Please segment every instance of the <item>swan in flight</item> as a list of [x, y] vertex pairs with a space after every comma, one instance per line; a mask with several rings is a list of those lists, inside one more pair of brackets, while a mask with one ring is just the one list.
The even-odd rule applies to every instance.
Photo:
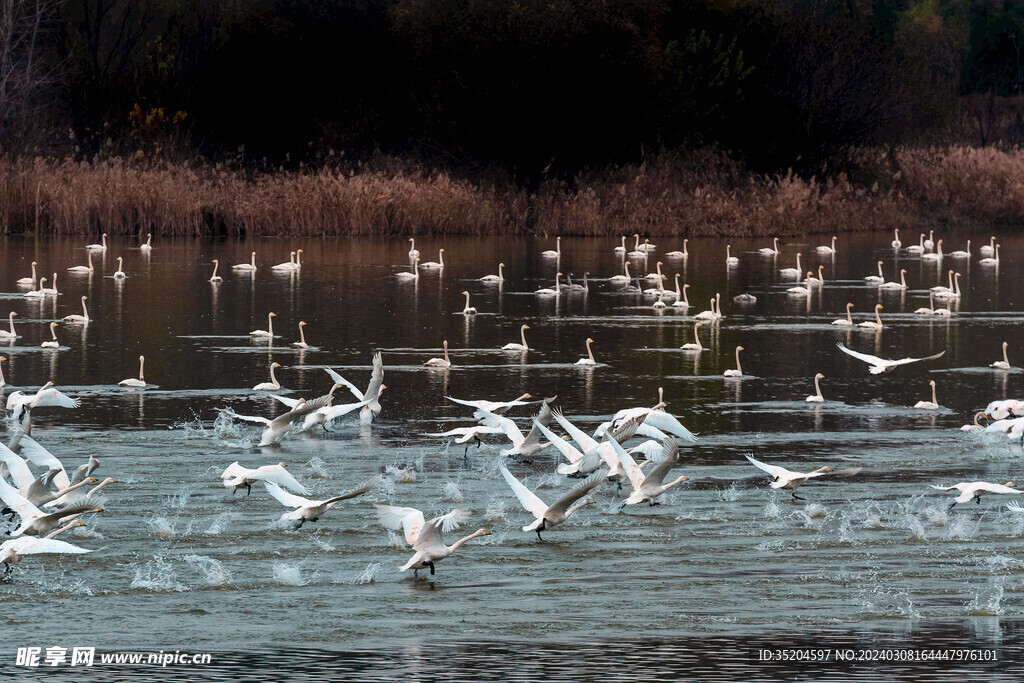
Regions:
[[0, 339], [7, 339], [12, 340], [18, 337], [14, 327], [14, 322], [13, 318], [19, 314], [17, 312], [11, 311], [9, 314], [9, 331], [0, 329]]
[[219, 263], [218, 259], [214, 259], [211, 261], [215, 267], [213, 273], [208, 281], [212, 283], [217, 283], [222, 282], [223, 278], [217, 274]]
[[51, 333], [52, 339], [41, 343], [41, 347], [46, 348], [59, 348], [60, 345], [56, 335], [55, 331], [58, 325], [58, 322], [51, 322], [49, 327]]
[[979, 505], [981, 497], [984, 493], [1003, 494], [1018, 494], [1022, 492], [1015, 488], [1015, 483], [1011, 481], [1004, 484], [996, 484], [980, 481], [978, 482], [964, 482], [949, 486], [929, 485], [934, 489], [942, 491], [958, 490], [960, 494], [953, 502], [948, 509], [952, 509], [958, 503], [968, 503], [973, 499]]
[[59, 510], [65, 509], [71, 506], [85, 504], [89, 503], [101, 488], [112, 483], [117, 483], [117, 480], [108, 477], [87, 492], [81, 487], [73, 488], [78, 485], [69, 484], [68, 486], [58, 492], [55, 499], [45, 504], [44, 507]]
[[926, 236], [922, 233], [919, 237], [919, 245], [911, 245], [906, 248], [909, 253], [921, 254], [925, 251], [924, 240]]
[[988, 245], [982, 245], [979, 249], [980, 254], [983, 256], [992, 256], [995, 251], [995, 246], [996, 240], [995, 236], [992, 236]]
[[683, 247], [682, 251], [671, 251], [665, 254], [666, 257], [673, 258], [688, 258], [688, 239], [683, 239]]
[[68, 518], [74, 518], [90, 512], [101, 512], [102, 508], [86, 505], [70, 506], [62, 510], [51, 513], [45, 513], [4, 480], [0, 477], [0, 500], [7, 507], [16, 512], [21, 519], [20, 526], [8, 536], [15, 537], [24, 534], [36, 536], [44, 536], [60, 526]]
[[890, 360], [854, 351], [848, 348], [840, 342], [837, 342], [837, 347], [843, 352], [870, 365], [869, 373], [875, 375], [889, 372], [902, 365], [923, 361], [936, 359], [944, 355], [945, 351], [925, 357], [919, 358], [911, 358], [909, 357], [898, 360]]
[[305, 340], [304, 335], [304, 327], [308, 324], [301, 320], [298, 325], [298, 329], [300, 334], [300, 340], [296, 342], [291, 342], [290, 347], [304, 349], [309, 348], [309, 346]]
[[751, 464], [770, 475], [773, 479], [770, 487], [776, 489], [786, 489], [790, 490], [794, 499], [805, 500], [796, 494], [796, 489], [809, 479], [826, 475], [833, 470], [828, 467], [822, 467], [807, 473], [802, 473], [788, 470], [782, 467], [761, 462], [746, 454], [745, 456]]
[[795, 277], [799, 278], [802, 274], [801, 265], [800, 263], [801, 253], [796, 254], [796, 268], [784, 268], [780, 269], [779, 274], [783, 277]]
[[734, 266], [738, 265], [739, 261], [738, 257], [732, 256], [731, 253], [731, 245], [727, 245], [727, 253], [726, 264], [729, 266]]
[[126, 275], [122, 268], [123, 268], [123, 257], [117, 257], [118, 266], [112, 277], [115, 279], [125, 279]]
[[275, 368], [283, 367], [278, 362], [272, 362], [269, 367], [270, 375], [270, 381], [261, 383], [253, 387], [253, 390], [258, 391], [276, 391], [281, 389], [281, 385], [276, 379], [275, 372]]
[[464, 315], [473, 315], [477, 314], [477, 308], [470, 306], [470, 293], [466, 290], [460, 293], [466, 296], [466, 300], [464, 308], [461, 312]]
[[857, 324], [858, 327], [879, 330], [883, 328], [883, 324], [880, 318], [880, 312], [883, 308], [882, 304], [876, 304], [874, 309], [875, 317], [875, 321], [863, 321]]
[[427, 436], [438, 437], [457, 436], [453, 443], [465, 445], [464, 454], [465, 458], [468, 454], [469, 443], [476, 441], [479, 450], [482, 444], [481, 436], [504, 433], [503, 429], [496, 427], [488, 427], [477, 425], [478, 426], [454, 428], [445, 432], [437, 433], [428, 433]]
[[934, 292], [936, 297], [947, 301], [947, 306], [953, 300], [961, 300], [961, 291], [959, 283], [961, 277], [961, 273], [953, 273], [953, 289], [951, 290], [947, 289]]
[[232, 269], [236, 271], [255, 272], [257, 269], [255, 258], [256, 260], [256, 253], [254, 250], [251, 254], [251, 263], [246, 263], [236, 264], [232, 266]]
[[768, 256], [776, 256], [781, 252], [778, 248], [779, 238], [776, 236], [773, 240], [773, 245], [771, 248], [767, 247], [760, 248], [758, 251], [760, 254]]
[[511, 351], [528, 351], [529, 349], [525, 336], [525, 330], [530, 329], [530, 325], [523, 324], [521, 327], [521, 343], [508, 343], [501, 347], [502, 350]]
[[377, 475], [359, 485], [358, 487], [346, 493], [323, 500], [313, 500], [289, 493], [277, 484], [271, 481], [264, 481], [264, 486], [269, 494], [283, 505], [294, 509], [281, 515], [280, 520], [291, 522], [293, 527], [297, 529], [302, 527], [305, 522], [316, 522], [325, 512], [333, 507], [339, 502], [360, 496], [368, 492], [378, 485], [382, 479], [381, 475]]
[[229, 408], [217, 409], [221, 413], [232, 419], [265, 425], [257, 447], [264, 447], [278, 444], [283, 437], [291, 428], [294, 423], [307, 415], [324, 407], [330, 406], [333, 400], [333, 392], [340, 385], [333, 385], [330, 394], [308, 401], [300, 399], [298, 403], [287, 412], [273, 419], [256, 416], [239, 415]]
[[541, 441], [541, 432], [536, 425], [547, 426], [553, 418], [549, 403], [554, 397], [543, 401], [542, 406], [533, 422], [533, 426], [528, 434], [524, 436], [518, 426], [511, 419], [481, 409], [474, 412], [474, 416], [484, 427], [496, 427], [502, 429], [504, 433], [511, 443], [511, 448], [507, 448], [501, 451], [499, 455], [506, 456], [513, 455], [527, 457], [543, 450], [548, 447], [549, 443]]
[[32, 273], [32, 277], [26, 277], [20, 278], [16, 280], [16, 284], [23, 285], [35, 285], [37, 278], [36, 268], [38, 264], [36, 261], [31, 262]]
[[847, 317], [844, 319], [836, 319], [831, 322], [831, 325], [852, 327], [854, 324], [852, 320], [851, 310], [854, 304], [852, 302], [846, 304], [846, 313]]
[[271, 339], [274, 337], [272, 325], [272, 320], [277, 314], [271, 311], [268, 315], [268, 330], [254, 330], [249, 333], [251, 337], [266, 338]]
[[89, 314], [86, 305], [87, 296], [82, 296], [81, 299], [83, 313], [82, 315], [74, 314], [69, 314], [62, 319], [63, 322], [73, 324], [86, 324], [90, 322]]
[[67, 271], [73, 273], [90, 273], [94, 272], [94, 267], [91, 256], [93, 252], [87, 250], [88, 265], [84, 266], [75, 266], [67, 268]]
[[805, 401], [809, 403], [821, 403], [825, 401], [820, 389], [819, 380], [826, 377], [821, 373], [817, 373], [814, 377], [815, 395], [806, 396]]
[[963, 425], [960, 429], [960, 431], [967, 432], [975, 432], [984, 430], [984, 426], [980, 424], [980, 420], [987, 417], [984, 411], [981, 411], [976, 413], [972, 424]]
[[615, 275], [610, 278], [609, 277], [609, 281], [615, 284], [628, 284], [632, 279], [629, 273], [628, 267], [631, 263], [628, 261], [623, 262], [624, 274]]
[[954, 251], [949, 254], [950, 257], [959, 258], [970, 258], [972, 254], [971, 253], [971, 241], [967, 239], [966, 250], [958, 250]]
[[225, 488], [232, 489], [232, 495], [241, 488], [247, 488], [247, 495], [251, 494], [251, 486], [258, 481], [269, 482], [298, 493], [308, 495], [309, 491], [284, 469], [288, 466], [283, 462], [273, 465], [266, 465], [253, 469], [244, 468], [236, 461], [227, 467], [220, 477]]
[[92, 552], [92, 550], [82, 548], [66, 542], [53, 539], [56, 535], [72, 528], [85, 525], [81, 521], [76, 520], [54, 531], [43, 538], [36, 538], [23, 536], [5, 541], [0, 545], [0, 561], [4, 566], [4, 579], [8, 578], [13, 572], [13, 568], [21, 562], [24, 556], [38, 554], [82, 554]]
[[1008, 360], [1007, 352], [1008, 342], [1004, 341], [1002, 345], [1003, 360], [994, 362], [990, 364], [990, 367], [998, 369], [1006, 370], [1010, 370], [1011, 366]]
[[146, 237], [146, 241], [139, 246], [140, 250], [144, 252], [148, 252], [152, 250], [152, 237], [151, 233], [147, 233]]
[[535, 291], [535, 294], [542, 295], [557, 295], [560, 293], [562, 286], [559, 281], [560, 278], [563, 274], [559, 271], [556, 275], [555, 284], [554, 288], [542, 288]]
[[401, 271], [395, 275], [398, 279], [407, 281], [412, 280], [417, 280], [419, 276], [418, 267], [419, 269], [419, 257], [412, 258], [411, 272]]
[[864, 277], [865, 282], [871, 284], [879, 283], [883, 283], [885, 280], [882, 268], [884, 262], [880, 260], [877, 262], [878, 274], [876, 275], [869, 275]]
[[541, 252], [541, 256], [545, 257], [549, 257], [560, 258], [561, 253], [560, 248], [560, 237], [556, 237], [556, 250], [546, 250]]
[[816, 247], [816, 252], [820, 254], [827, 255], [833, 255], [838, 252], [836, 252], [836, 247], [837, 237], [833, 235], [830, 246], [824, 246], [824, 245]]
[[894, 239], [891, 243], [891, 245], [894, 249], [898, 249], [903, 245], [899, 238], [899, 230], [894, 228]]
[[480, 536], [491, 535], [486, 529], [480, 529], [448, 546], [444, 542], [442, 534], [453, 531], [470, 518], [471, 512], [467, 509], [455, 509], [448, 513], [425, 522], [423, 513], [419, 510], [378, 504], [376, 508], [379, 521], [385, 528], [398, 531], [403, 529], [406, 542], [417, 552], [399, 571], [414, 570], [414, 577], [418, 576], [418, 570], [429, 568], [431, 575], [435, 575], [435, 564], [448, 557], [469, 541]]
[[[922, 259], [930, 261], [940, 262], [943, 258], [942, 248], [943, 240], [939, 239], [936, 245], [937, 252], [932, 252], [926, 253], [922, 255]], [[926, 245], [927, 247], [927, 240]]]
[[992, 266], [999, 266], [999, 251], [1000, 245], [996, 243], [995, 248], [994, 257], [988, 257], [980, 259], [978, 263], [981, 265]]
[[107, 233], [102, 233], [101, 239], [101, 243], [95, 243], [86, 245], [86, 249], [89, 251], [99, 252], [103, 252], [107, 250], [106, 237], [107, 239]]
[[144, 356], [139, 355], [139, 361], [140, 365], [139, 370], [139, 376], [137, 379], [133, 378], [124, 379], [118, 383], [122, 386], [137, 387], [143, 388], [147, 386], [147, 385], [144, 379]]
[[593, 339], [588, 337], [586, 341], [587, 358], [582, 358], [576, 361], [575, 365], [580, 366], [595, 366], [596, 364], [591, 346], [594, 342]]
[[443, 340], [443, 358], [432, 358], [424, 362], [424, 366], [445, 368], [446, 369], [452, 366], [448, 353], [448, 345], [447, 340]]
[[361, 411], [359, 420], [363, 424], [369, 424], [378, 416], [382, 409], [379, 400], [380, 393], [387, 387], [383, 384], [384, 376], [382, 354], [378, 351], [373, 357], [372, 362], [373, 366], [370, 381], [365, 391], [360, 391], [350, 382], [335, 371], [329, 368], [324, 368], [336, 383], [346, 387], [355, 398], [360, 401], [369, 401]]
[[503, 415], [513, 407], [528, 405], [532, 403], [525, 400], [532, 398], [531, 394], [526, 393], [513, 400], [501, 402], [497, 401], [459, 399], [449, 396], [445, 397], [449, 400], [455, 403], [468, 406], [480, 410], [492, 413], [496, 415]]
[[699, 338], [698, 329], [704, 325], [700, 322], [696, 322], [694, 326], [694, 337], [695, 341], [691, 343], [686, 343], [680, 347], [680, 350], [692, 352], [701, 352], [707, 350], [702, 345]]
[[6, 409], [12, 412], [12, 419], [19, 420], [22, 416], [23, 411], [30, 411], [38, 407], [52, 407], [79, 408], [80, 402], [76, 399], [72, 399], [62, 392], [53, 388], [54, 384], [52, 381], [47, 383], [34, 394], [27, 395], [20, 391], [11, 393], [7, 400]]
[[[332, 431], [326, 427], [330, 422], [358, 409], [364, 409], [373, 399], [368, 398], [354, 403], [341, 405], [325, 405], [306, 415], [302, 424], [297, 431], [304, 432], [316, 426], [320, 426], [326, 431]], [[295, 408], [302, 404], [305, 399], [294, 399], [276, 395], [270, 396], [290, 408]], [[378, 396], [387, 386], [382, 384], [378, 392]], [[370, 419], [364, 422], [369, 423]]]
[[664, 477], [678, 464], [678, 444], [674, 437], [667, 437], [663, 443], [663, 455], [659, 458], [659, 462], [649, 474], [645, 476], [642, 470], [614, 437], [609, 437], [608, 441], [627, 475], [633, 489], [629, 496], [623, 501], [622, 505], [633, 505], [648, 502], [651, 507], [659, 504], [655, 499], [663, 494], [671, 487], [688, 480], [684, 475], [670, 482], [664, 483]]
[[477, 281], [486, 282], [491, 282], [500, 283], [504, 282], [503, 269], [505, 265], [504, 263], [499, 263], [497, 275], [487, 275], [482, 277]]
[[907, 286], [905, 279], [906, 269], [901, 269], [900, 274], [900, 282], [889, 281], [891, 282], [885, 282], [879, 286], [879, 289], [886, 290], [906, 290]]
[[535, 531], [539, 540], [543, 540], [540, 532], [550, 530], [563, 523], [575, 513], [585, 507], [597, 503], [592, 497], [577, 503], [605, 480], [602, 473], [592, 475], [578, 486], [549, 506], [510, 473], [503, 463], [499, 467], [502, 475], [526, 511], [534, 515], [535, 521], [531, 524], [524, 526], [522, 531]]
[[990, 402], [984, 411], [987, 416], [997, 420], [1001, 420], [1011, 416], [1024, 416], [1024, 402], [1014, 399], [1007, 399]]
[[407, 239], [410, 244], [410, 249], [408, 253], [408, 256], [411, 262], [416, 259], [420, 256], [420, 252], [415, 248], [415, 239], [411, 237]]
[[[535, 421], [534, 428], [557, 450], [567, 459], [569, 463], [561, 463], [556, 467], [557, 474], [583, 476], [594, 472], [602, 465], [603, 457], [598, 443], [570, 424], [557, 410], [552, 413], [562, 426], [568, 425], [573, 428], [569, 431], [570, 435], [578, 435], [582, 439], [577, 442], [583, 450], [582, 452], [573, 446], [565, 439], [561, 438], [545, 426]], [[599, 476], [602, 481], [608, 477], [603, 473]]]
[[932, 401], [918, 401], [914, 406], [915, 409], [937, 410], [939, 407], [936, 396], [936, 384], [933, 379], [929, 384], [931, 388], [932, 396]]
[[727, 369], [722, 376], [726, 377], [733, 377], [740, 378], [743, 376], [740, 361], [740, 351], [745, 350], [743, 346], [737, 346], [735, 351], [736, 365], [737, 365], [736, 369]]
[[439, 262], [428, 262], [420, 264], [420, 268], [431, 269], [440, 269], [444, 268], [443, 254], [445, 253], [445, 249], [441, 248], [439, 251]]

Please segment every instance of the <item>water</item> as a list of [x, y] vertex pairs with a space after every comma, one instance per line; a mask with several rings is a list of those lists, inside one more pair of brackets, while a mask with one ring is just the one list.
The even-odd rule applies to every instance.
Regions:
[[[464, 677], [581, 676], [583, 660], [595, 676], [629, 662], [665, 661], [666, 669], [710, 678], [757, 670], [771, 677], [805, 671], [757, 661], [755, 650], [763, 647], [972, 647], [997, 649], [1003, 670], [1022, 661], [1022, 515], [1005, 510], [1003, 496], [947, 510], [952, 497], [927, 485], [1020, 479], [1021, 446], [957, 431], [992, 399], [1024, 396], [1024, 373], [989, 369], [1007, 339], [1011, 363], [1022, 363], [1019, 259], [1024, 239], [1003, 237], [999, 269], [948, 258], [941, 267], [890, 249], [891, 234], [842, 236], [834, 259], [812, 253], [824, 237], [786, 244], [777, 260], [751, 252], [769, 241], [730, 240], [741, 265], [726, 269], [724, 240], [696, 240], [686, 262], [663, 257], [680, 243], [657, 239], [665, 273], [690, 284], [690, 312], [652, 309], [653, 297], [619, 294], [605, 279], [621, 270], [612, 239], [564, 239], [561, 263], [538, 255], [553, 239], [418, 239], [424, 261], [446, 247], [444, 274], [424, 272], [414, 285], [392, 277], [407, 264], [405, 240], [160, 240], [149, 257], [117, 237], [92, 276], [69, 275], [66, 267], [85, 263], [84, 239], [6, 239], [0, 263], [0, 314], [14, 309], [20, 340], [1, 349], [8, 393], [52, 380], [83, 403], [79, 410], [38, 410], [35, 438], [69, 465], [100, 457], [99, 476], [113, 476], [101, 512], [65, 539], [97, 551], [83, 556], [27, 558], [0, 591], [8, 666], [17, 646], [95, 646], [104, 651], [216, 652], [209, 676], [240, 677], [247, 652], [295, 672], [319, 664], [369, 677], [423, 677], [443, 666]], [[553, 397], [574, 422], [591, 430], [620, 408], [655, 404], [660, 386], [673, 413], [701, 437], [685, 450], [679, 472], [690, 480], [666, 494], [663, 505], [618, 511], [615, 490], [599, 489], [596, 504], [540, 541], [520, 528], [531, 521], [497, 472], [499, 439], [468, 451], [424, 434], [470, 424], [470, 411], [443, 398]], [[215, 408], [230, 405], [240, 414], [279, 415], [283, 407], [250, 387], [266, 380], [270, 361], [283, 364], [277, 376], [292, 397], [321, 395], [329, 386], [325, 364], [365, 387], [374, 350], [384, 352], [384, 412], [371, 428], [344, 420], [325, 431], [286, 438], [279, 448], [254, 448], [259, 429], [214, 427]], [[284, 509], [259, 487], [233, 496], [220, 485], [219, 473], [235, 459], [250, 467], [281, 461], [320, 498], [343, 491], [385, 468], [384, 485], [296, 531], [276, 523]], [[468, 506], [475, 514], [463, 530], [490, 529], [422, 579], [397, 571], [413, 553], [375, 521], [374, 502], [423, 508], [428, 515]], [[805, 472], [825, 465], [857, 475], [814, 480], [800, 490], [804, 502], [767, 488], [768, 480], [743, 458], [745, 454]], [[555, 453], [509, 468], [549, 503], [572, 485], [554, 474]], [[913, 315], [951, 267], [962, 272], [963, 297], [949, 319]], [[788, 296], [777, 268], [791, 266], [798, 250], [807, 269], [825, 265], [826, 286], [807, 300]], [[836, 349], [835, 342], [891, 359], [946, 351], [946, 356], [877, 377]], [[32, 303], [15, 283], [34, 259], [58, 276], [59, 297]], [[593, 276], [590, 293], [540, 299], [532, 290], [552, 284], [556, 270]], [[693, 337], [693, 318], [720, 291], [725, 320], [701, 327], [702, 354], [677, 351]], [[61, 351], [40, 350], [50, 321], [78, 311], [86, 294], [93, 323], [58, 327]], [[882, 302], [882, 331], [833, 328], [849, 300], [859, 321]], [[890, 281], [905, 267], [910, 292], [883, 292], [862, 282], [880, 258]], [[301, 246], [306, 265], [298, 275], [278, 275], [268, 268]], [[454, 367], [446, 372], [422, 367], [447, 338]], [[249, 341], [248, 331], [266, 326], [269, 311], [276, 311], [274, 345]], [[225, 265], [246, 262], [254, 249], [261, 267], [254, 277], [233, 274]], [[138, 372], [138, 355], [146, 355], [145, 391], [116, 386]], [[913, 410], [913, 402], [929, 399], [929, 379], [937, 381], [940, 411]], [[823, 372], [824, 405], [806, 404], [815, 372]], [[497, 350], [517, 338], [524, 323], [531, 350], [525, 354]], [[741, 343], [744, 379], [722, 379]], [[507, 264], [503, 287], [473, 280], [496, 271], [499, 260]], [[988, 235], [945, 234], [947, 251]], [[599, 367], [576, 368], [591, 336]], [[301, 319], [313, 349], [291, 350]], [[224, 283], [210, 285], [211, 258], [219, 258]], [[125, 257], [126, 281], [111, 279], [118, 255]], [[731, 298], [744, 291], [758, 296], [757, 304], [740, 306]], [[464, 289], [481, 314], [463, 317]], [[923, 670], [907, 664], [892, 670], [912, 678]], [[952, 670], [995, 672], [990, 662]], [[529, 411], [512, 412], [526, 428]]]

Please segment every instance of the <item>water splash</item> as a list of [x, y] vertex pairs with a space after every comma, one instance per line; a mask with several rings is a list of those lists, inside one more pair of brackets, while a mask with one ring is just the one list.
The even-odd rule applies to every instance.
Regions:
[[450, 502], [459, 503], [463, 502], [463, 495], [458, 482], [446, 482], [442, 489], [442, 500]]
[[154, 531], [157, 537], [164, 539], [173, 538], [176, 534], [176, 520], [169, 519], [165, 517], [151, 517], [145, 521]]
[[207, 585], [212, 586], [227, 586], [230, 581], [230, 574], [221, 562], [215, 559], [205, 556], [191, 554], [183, 557], [186, 562], [200, 571], [204, 578]]
[[997, 579], [992, 581], [989, 585], [980, 589], [976, 594], [974, 599], [966, 605], [967, 614], [970, 616], [1001, 616], [1004, 612], [1001, 603], [1002, 598], [1004, 594], [1004, 588], [1002, 579]]
[[727, 502], [733, 502], [740, 499], [742, 495], [735, 482], [734, 482], [727, 488], [717, 491], [716, 496], [720, 501]]
[[135, 566], [134, 576], [129, 588], [157, 592], [178, 592], [187, 590], [187, 586], [178, 583], [173, 565], [160, 555], [156, 555], [153, 559], [140, 566]]
[[284, 585], [299, 586], [303, 586], [307, 582], [302, 578], [301, 567], [297, 564], [293, 565], [280, 561], [275, 561], [273, 568], [273, 578], [276, 582]]
[[860, 612], [868, 615], [917, 619], [921, 616], [915, 608], [908, 590], [901, 588], [888, 588], [881, 586], [877, 586], [862, 595], [862, 608]]
[[328, 479], [327, 464], [324, 460], [317, 456], [313, 456], [307, 463], [308, 468], [312, 471], [311, 478], [322, 479]]
[[217, 516], [211, 523], [204, 533], [207, 535], [219, 535], [225, 531], [234, 517], [234, 514], [230, 512], [224, 512]]

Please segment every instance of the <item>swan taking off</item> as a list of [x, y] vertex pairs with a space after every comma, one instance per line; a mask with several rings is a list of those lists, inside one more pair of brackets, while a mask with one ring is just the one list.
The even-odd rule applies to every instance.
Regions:
[[932, 396], [932, 401], [918, 401], [913, 407], [917, 409], [936, 410], [940, 407], [937, 402], [936, 391], [936, 384], [933, 379], [929, 384], [931, 388]]
[[576, 361], [575, 365], [580, 366], [593, 366], [597, 364], [593, 354], [591, 346], [594, 342], [593, 339], [588, 337], [586, 341], [587, 358], [582, 358]]
[[147, 385], [144, 379], [144, 356], [139, 355], [139, 361], [140, 365], [139, 372], [139, 376], [137, 379], [133, 378], [124, 379], [118, 383], [122, 386], [137, 387], [143, 388], [147, 386]]
[[53, 388], [54, 384], [52, 381], [47, 383], [34, 394], [27, 395], [19, 391], [9, 394], [6, 405], [6, 409], [12, 412], [12, 419], [17, 420], [21, 419], [23, 411], [30, 411], [38, 407], [51, 407], [78, 408], [80, 404], [79, 400], [71, 398], [62, 392]]
[[511, 448], [503, 449], [500, 453], [503, 457], [512, 455], [528, 457], [547, 448], [551, 444], [541, 441], [542, 432], [537, 425], [547, 426], [553, 418], [549, 403], [554, 397], [543, 400], [541, 409], [533, 422], [533, 426], [528, 434], [524, 436], [518, 426], [510, 419], [481, 409], [475, 412], [474, 416], [484, 427], [492, 427], [501, 429], [512, 444]]
[[805, 500], [796, 494], [796, 489], [809, 479], [822, 476], [832, 471], [830, 467], [822, 467], [808, 473], [802, 473], [788, 470], [779, 466], [766, 464], [748, 455], [746, 457], [754, 466], [770, 475], [773, 480], [769, 487], [776, 489], [786, 489], [790, 490], [794, 499]]
[[822, 373], [817, 373], [814, 378], [815, 394], [805, 398], [805, 401], [809, 403], [821, 403], [825, 401], [820, 389], [819, 380], [825, 377]]
[[373, 367], [370, 381], [365, 391], [359, 391], [354, 385], [332, 369], [325, 368], [335, 383], [347, 387], [354, 397], [360, 401], [369, 401], [360, 412], [360, 424], [369, 424], [378, 416], [382, 409], [379, 400], [380, 394], [387, 387], [383, 384], [384, 372], [381, 352], [377, 352], [372, 359]]
[[247, 489], [247, 495], [251, 494], [251, 486], [258, 481], [269, 482], [290, 490], [303, 494], [309, 494], [308, 490], [284, 469], [288, 466], [284, 462], [280, 462], [276, 465], [267, 465], [252, 469], [245, 468], [236, 461], [228, 466], [221, 476], [224, 487], [232, 489], [232, 495], [243, 487]]
[[1015, 488], [1015, 483], [1011, 481], [1004, 485], [985, 482], [964, 482], [949, 486], [929, 485], [934, 489], [943, 491], [958, 490], [960, 494], [949, 507], [950, 511], [958, 503], [967, 503], [974, 499], [976, 504], [980, 504], [981, 495], [985, 493], [1004, 494], [1018, 494], [1022, 492]]
[[465, 405], [471, 407], [498, 415], [503, 415], [513, 407], [528, 405], [531, 403], [525, 400], [532, 398], [531, 394], [526, 393], [511, 401], [505, 401], [471, 400], [459, 399], [449, 396], [446, 397], [448, 400], [461, 405]]
[[414, 576], [418, 576], [418, 570], [429, 568], [431, 575], [435, 575], [435, 564], [450, 556], [468, 541], [491, 533], [485, 529], [480, 529], [449, 546], [445, 545], [442, 535], [456, 529], [470, 518], [472, 511], [465, 509], [455, 509], [448, 513], [425, 522], [423, 513], [418, 509], [376, 505], [378, 519], [385, 528], [393, 530], [403, 530], [406, 541], [417, 552], [399, 571], [414, 570]]
[[39, 536], [44, 536], [60, 526], [68, 518], [73, 519], [83, 514], [91, 512], [102, 512], [101, 508], [85, 505], [71, 506], [60, 511], [52, 513], [44, 513], [17, 490], [4, 480], [0, 478], [0, 500], [7, 507], [16, 512], [21, 519], [21, 525], [9, 536], [14, 537], [24, 534]]
[[1002, 346], [1003, 360], [994, 362], [990, 364], [990, 367], [998, 369], [1006, 370], [1010, 370], [1011, 366], [1008, 360], [1007, 352], [1008, 342], [1003, 341]]
[[536, 519], [533, 523], [523, 527], [522, 531], [535, 531], [539, 540], [543, 540], [540, 532], [550, 530], [563, 523], [576, 512], [585, 507], [597, 503], [592, 497], [577, 503], [575, 502], [584, 497], [605, 480], [604, 473], [598, 473], [591, 476], [580, 485], [549, 506], [511, 474], [504, 464], [499, 464], [499, 470], [525, 510], [533, 514]]
[[743, 376], [740, 361], [740, 351], [745, 350], [743, 346], [737, 346], [735, 350], [736, 368], [726, 370], [723, 375], [725, 377], [731, 377], [740, 378]]
[[251, 337], [266, 338], [271, 339], [274, 337], [272, 325], [272, 319], [278, 314], [271, 312], [268, 315], [268, 330], [254, 330], [249, 333]]
[[529, 325], [525, 324], [521, 326], [521, 343], [509, 343], [500, 348], [503, 350], [512, 351], [528, 351], [529, 349], [525, 336], [525, 330], [530, 329]]
[[633, 489], [632, 493], [623, 501], [623, 505], [631, 505], [648, 502], [651, 507], [659, 504], [655, 499], [663, 494], [671, 487], [688, 480], [684, 475], [670, 482], [664, 484], [664, 478], [678, 463], [678, 443], [674, 437], [667, 437], [663, 442], [663, 452], [659, 458], [659, 462], [651, 472], [645, 476], [642, 469], [622, 447], [614, 437], [609, 436], [608, 440], [622, 466], [625, 471]]
[[251, 259], [250, 263], [234, 264], [231, 269], [238, 271], [251, 272], [255, 272], [257, 268], [255, 260], [256, 258], [256, 253], [254, 250], [251, 254]]
[[36, 538], [24, 536], [18, 538], [5, 541], [0, 545], [0, 561], [4, 566], [4, 579], [8, 578], [13, 572], [13, 568], [21, 562], [24, 556], [36, 554], [82, 554], [92, 552], [91, 550], [82, 548], [63, 541], [55, 540], [53, 537], [62, 532], [78, 526], [85, 526], [82, 522], [77, 520], [52, 532], [43, 538]]
[[450, 368], [452, 364], [449, 358], [448, 351], [448, 345], [447, 340], [443, 340], [443, 358], [432, 358], [424, 362], [425, 366], [431, 367]]
[[287, 412], [271, 420], [263, 417], [239, 415], [229, 408], [217, 409], [217, 411], [231, 419], [239, 420], [264, 425], [259, 447], [277, 445], [295, 422], [309, 414], [330, 405], [333, 400], [333, 393], [339, 385], [335, 384], [327, 395], [308, 401], [301, 399]]
[[930, 356], [919, 358], [906, 358], [898, 360], [883, 359], [879, 357], [854, 351], [848, 348], [840, 342], [837, 342], [837, 346], [841, 351], [870, 365], [869, 374], [880, 374], [890, 372], [899, 366], [917, 362], [936, 359], [944, 355], [944, 350], [936, 354]]
[[275, 373], [275, 368], [283, 367], [278, 363], [272, 362], [269, 367], [270, 375], [270, 381], [261, 383], [253, 387], [253, 390], [258, 391], [262, 391], [266, 390], [273, 391], [281, 390], [281, 384], [276, 380]]
[[291, 522], [294, 528], [299, 529], [306, 522], [315, 522], [327, 511], [339, 502], [360, 496], [368, 492], [380, 483], [382, 477], [378, 475], [364, 482], [355, 489], [344, 494], [324, 500], [313, 500], [289, 493], [277, 484], [270, 481], [264, 481], [264, 485], [269, 494], [286, 507], [295, 508], [293, 511], [282, 513], [280, 520]]

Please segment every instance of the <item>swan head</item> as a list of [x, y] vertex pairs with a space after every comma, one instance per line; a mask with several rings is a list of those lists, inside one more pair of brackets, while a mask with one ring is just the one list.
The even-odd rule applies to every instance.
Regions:
[[211, 263], [216, 264], [220, 263], [218, 259], [213, 259], [211, 262]]
[[464, 290], [464, 291], [461, 292], [461, 294], [466, 295], [470, 294], [469, 293], [469, 292]]
[[272, 317], [277, 317], [277, 314], [273, 312], [272, 312], [268, 314]]
[[442, 249], [441, 247], [440, 252], [444, 252], [446, 251], [443, 247]]
[[299, 326], [306, 326], [307, 324], [306, 322], [302, 321], [300, 321]]
[[586, 341], [586, 343], [595, 343], [595, 341], [591, 338], [588, 337]]
[[1009, 481], [1010, 482], [1006, 482], [1004, 485], [1008, 487], [1015, 488], [1016, 486], [1015, 482]]
[[35, 261], [34, 261], [30, 264], [33, 266], [37, 266], [39, 264]]
[[499, 263], [499, 268], [505, 267], [505, 264], [503, 263]]
[[875, 308], [877, 309], [875, 310], [883, 310], [883, 308], [884, 308], [882, 304], [876, 304]]
[[284, 462], [279, 462], [278, 465], [283, 468], [287, 467], [287, 464]]
[[936, 384], [934, 380], [930, 380], [932, 381], [929, 381], [929, 385], [933, 387], [935, 387]]
[[825, 377], [822, 373], [818, 373], [815, 375], [815, 379], [824, 379]]
[[271, 363], [271, 367], [282, 367], [280, 363], [276, 362]]
[[[527, 325], [523, 324], [521, 329], [525, 330], [527, 329], [531, 329], [529, 325]], [[1004, 345], [1006, 344], [1004, 341]]]
[[737, 346], [737, 351], [742, 351], [746, 349], [742, 346]]
[[82, 301], [84, 301], [88, 299], [88, 296], [83, 295], [82, 297]]
[[412, 242], [414, 241], [414, 238], [410, 237], [407, 241]]

